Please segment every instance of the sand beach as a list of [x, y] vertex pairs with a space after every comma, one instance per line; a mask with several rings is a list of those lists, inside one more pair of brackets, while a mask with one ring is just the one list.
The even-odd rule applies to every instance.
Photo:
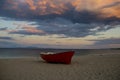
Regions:
[[43, 60], [40, 58], [26, 58], [8, 59], [0, 59], [0, 80], [120, 80], [120, 54], [89, 54], [91, 55], [73, 56], [72, 61], [73, 62], [69, 65], [63, 64], [55, 64], [47, 63]]

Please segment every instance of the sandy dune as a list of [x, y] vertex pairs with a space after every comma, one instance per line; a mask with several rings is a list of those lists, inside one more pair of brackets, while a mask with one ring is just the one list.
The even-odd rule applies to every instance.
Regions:
[[76, 56], [73, 57], [72, 62], [70, 65], [62, 64], [52, 64], [44, 62], [41, 58], [28, 58], [10, 59], [0, 59], [0, 80], [120, 80], [120, 54], [116, 54], [102, 55], [95, 55], [96, 54], [92, 55]]

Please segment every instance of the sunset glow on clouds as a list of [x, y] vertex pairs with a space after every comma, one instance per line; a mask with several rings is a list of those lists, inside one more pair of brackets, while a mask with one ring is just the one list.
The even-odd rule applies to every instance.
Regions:
[[120, 28], [120, 0], [1, 0], [0, 3], [0, 47], [30, 47], [53, 48], [107, 48], [111, 47], [115, 48], [116, 47], [120, 47], [120, 42], [119, 44], [120, 36], [120, 32], [119, 34]]
[[[14, 11], [15, 9], [16, 15], [21, 16], [26, 16], [30, 11], [30, 14], [35, 16], [36, 15], [40, 15], [55, 14], [59, 14], [57, 15], [63, 14], [67, 11], [69, 11], [72, 7], [73, 9], [74, 10], [80, 12], [85, 10], [94, 12], [99, 13], [102, 15], [107, 15], [107, 17], [116, 16], [116, 17], [120, 17], [119, 12], [120, 14], [119, 10], [120, 4], [120, 0], [114, 0], [116, 1], [112, 0], [107, 1], [99, 0], [73, 0], [75, 1], [71, 0], [4, 0], [5, 4], [3, 6], [5, 10], [10, 10]], [[23, 14], [18, 14], [21, 13]]]

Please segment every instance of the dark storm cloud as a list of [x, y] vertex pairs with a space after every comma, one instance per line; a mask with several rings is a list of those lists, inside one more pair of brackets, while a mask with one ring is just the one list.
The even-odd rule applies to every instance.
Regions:
[[88, 40], [86, 41], [91, 41], [95, 43], [92, 45], [87, 45], [84, 47], [88, 48], [92, 48], [90, 49], [95, 48], [101, 49], [100, 48], [102, 49], [105, 48], [119, 48], [120, 46], [120, 38], [112, 38], [104, 39], [104, 38], [100, 40], [96, 39]]
[[120, 44], [120, 38], [112, 38], [108, 39], [96, 40], [92, 39], [94, 40], [87, 40], [90, 41], [95, 41], [94, 45], [102, 45], [115, 44]]
[[119, 21], [120, 23], [120, 18], [119, 18], [115, 16], [113, 16], [105, 18], [104, 17], [100, 17], [101, 13], [88, 11], [87, 10], [79, 11], [80, 12], [76, 11], [72, 10], [74, 11], [69, 10], [71, 11], [66, 11], [65, 13], [61, 15], [61, 17], [69, 20], [73, 22], [74, 23], [83, 23], [87, 24], [92, 23], [97, 23], [110, 24], [113, 22]]
[[[43, 20], [43, 21], [41, 20], [36, 23], [37, 27], [35, 28], [31, 27], [30, 29], [30, 27], [24, 28], [23, 26], [22, 30], [14, 30], [8, 33], [11, 34], [15, 34], [30, 35], [53, 35], [55, 34], [60, 36], [61, 37], [66, 37], [64, 38], [71, 37], [84, 37], [89, 35], [98, 35], [98, 34], [96, 34], [96, 32], [109, 30], [109, 29], [114, 28], [119, 26], [119, 25], [117, 26], [115, 25], [119, 23], [113, 23], [110, 25], [101, 24], [100, 22], [100, 24], [92, 23], [88, 24], [82, 23], [74, 23], [68, 20], [61, 18], [54, 18], [56, 19]], [[32, 24], [33, 26], [36, 24]], [[99, 36], [100, 35], [102, 34], [99, 34]]]
[[[70, 21], [60, 18], [55, 18], [57, 19], [49, 20], [40, 21], [37, 23], [38, 25], [35, 30], [38, 30], [36, 33], [36, 31], [34, 32], [32, 28], [32, 32], [31, 30], [30, 32], [28, 28], [27, 30], [23, 28], [23, 30], [17, 30], [9, 32], [9, 34], [16, 34], [31, 35], [51, 35], [56, 34], [60, 36], [61, 37], [83, 37], [91, 34], [95, 34], [94, 31], [90, 31], [91, 28], [94, 28], [98, 25], [94, 24], [90, 24], [78, 23], [74, 23]], [[42, 32], [38, 32], [40, 31], [39, 30], [41, 31], [41, 30], [45, 32], [40, 33]]]
[[86, 33], [84, 32], [88, 32], [91, 27], [89, 24], [85, 24], [73, 23], [70, 21], [62, 19], [55, 19], [55, 21], [51, 21], [46, 23], [47, 22], [39, 23], [39, 24], [43, 26], [45, 27], [43, 27], [39, 26], [38, 29], [42, 29], [43, 30], [49, 34], [60, 34], [58, 35], [63, 34], [66, 36], [71, 37], [82, 37], [90, 34], [92, 33]]
[[103, 45], [108, 44], [120, 44], [120, 38], [114, 39], [116, 38], [112, 38], [110, 39], [98, 40], [97, 40], [95, 44], [99, 45], [100, 43], [100, 45], [105, 44]]
[[5, 4], [5, 1], [7, 0], [0, 0], [0, 9], [2, 9], [4, 4]]
[[96, 35], [96, 32], [108, 30], [112, 28], [118, 27], [119, 26], [114, 26], [118, 23], [114, 23], [110, 25], [101, 24], [100, 22], [100, 24], [92, 23], [89, 24], [85, 23], [87, 24], [83, 23], [74, 23], [68, 20], [61, 18], [57, 18], [53, 20], [41, 21], [38, 22], [39, 26], [38, 25], [37, 29], [40, 29], [44, 31], [49, 34], [60, 34], [58, 35], [63, 34], [68, 37], [83, 37], [89, 35]]
[[0, 40], [13, 40], [13, 38], [9, 37], [7, 37], [3, 36], [5, 37], [0, 37]]
[[120, 21], [120, 18], [118, 18], [114, 16], [106, 18], [100, 18], [99, 15], [101, 15], [101, 14], [88, 11], [80, 11], [80, 12], [73, 10], [70, 10], [66, 11], [62, 14], [58, 15], [60, 14], [54, 14], [40, 15], [36, 15], [35, 13], [35, 15], [28, 11], [26, 14], [28, 15], [23, 16], [19, 15], [19, 16], [15, 14], [23, 14], [21, 13], [17, 13], [13, 11], [3, 11], [3, 14], [1, 16], [15, 18], [13, 19], [20, 20], [26, 20], [31, 21], [35, 20], [36, 21], [43, 20], [52, 19], [59, 18], [59, 17], [64, 19], [72, 21], [74, 23], [87, 23], [85, 24], [92, 23], [100, 23], [109, 24], [113, 22]]
[[0, 32], [1, 31], [7, 30], [7, 27], [3, 27], [5, 28], [0, 28]]

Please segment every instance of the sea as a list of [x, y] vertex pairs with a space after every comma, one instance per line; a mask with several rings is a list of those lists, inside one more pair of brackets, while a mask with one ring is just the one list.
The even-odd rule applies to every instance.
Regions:
[[34, 57], [39, 57], [41, 52], [42, 53], [45, 52], [43, 53], [51, 52], [56, 53], [68, 51], [75, 51], [75, 55], [73, 56], [79, 56], [91, 54], [104, 54], [102, 53], [109, 54], [120, 54], [120, 49], [50, 49], [46, 48], [48, 49], [44, 48], [45, 49], [37, 48], [0, 48], [0, 59], [9, 58], [19, 58]]

